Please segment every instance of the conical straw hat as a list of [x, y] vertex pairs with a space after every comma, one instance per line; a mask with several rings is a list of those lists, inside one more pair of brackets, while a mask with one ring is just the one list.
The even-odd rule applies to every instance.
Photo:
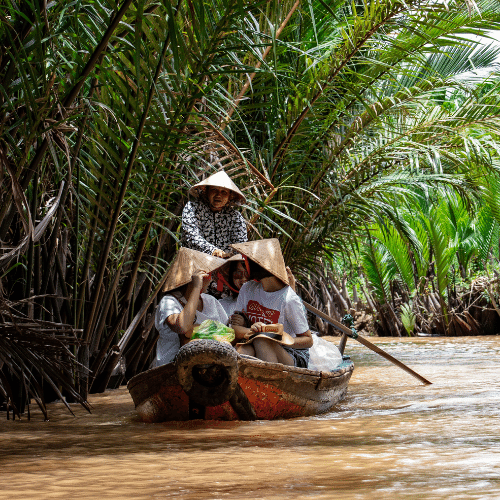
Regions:
[[225, 259], [225, 265], [221, 267], [220, 272], [221, 272], [227, 275], [229, 273], [229, 269], [232, 262], [244, 262], [244, 257], [239, 253], [238, 253], [229, 258]]
[[278, 278], [289, 286], [289, 282], [285, 264], [278, 239], [274, 238], [269, 239], [265, 239], [229, 245], [234, 249], [255, 262]]
[[253, 333], [246, 334], [244, 339], [236, 345], [241, 345], [248, 344], [252, 343], [254, 339], [260, 337], [268, 339], [276, 342], [283, 345], [292, 346], [295, 342], [293, 338], [288, 333], [284, 332], [282, 324], [273, 324], [265, 326], [265, 332]]
[[199, 189], [204, 188], [209, 186], [220, 187], [224, 188], [229, 190], [236, 195], [235, 203], [240, 204], [245, 203], [246, 198], [236, 185], [227, 174], [225, 171], [221, 170], [196, 184], [189, 189], [189, 194], [197, 198], [199, 195]]
[[243, 262], [244, 262], [244, 257], [239, 253], [238, 253], [227, 259], [225, 259], [226, 263], [229, 263], [234, 261]]
[[181, 247], [175, 259], [170, 268], [165, 282], [162, 291], [167, 292], [190, 282], [193, 274], [197, 270], [203, 270], [207, 272], [212, 272], [224, 265], [226, 262], [224, 259], [209, 255], [189, 248]]

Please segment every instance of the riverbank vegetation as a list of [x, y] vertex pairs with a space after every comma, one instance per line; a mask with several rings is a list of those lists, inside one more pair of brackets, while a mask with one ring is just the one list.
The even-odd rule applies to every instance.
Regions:
[[[19, 413], [28, 392], [43, 407], [48, 392], [84, 401], [89, 391], [104, 391], [114, 373], [117, 384], [147, 367], [155, 344], [154, 307], [169, 264], [178, 246], [180, 215], [189, 187], [205, 174], [224, 167], [248, 196], [244, 214], [249, 222], [250, 238], [280, 237], [286, 260], [298, 277], [300, 294], [335, 317], [355, 308], [361, 327], [383, 335], [489, 333], [479, 312], [496, 325], [499, 224], [499, 116], [498, 73], [477, 74], [483, 68], [491, 68], [500, 52], [489, 32], [500, 29], [500, 7], [495, 0], [372, 0], [254, 1], [80, 0], [72, 2], [11, 1], [0, 6], [2, 52], [0, 62], [0, 212], [2, 324], [0, 350], [0, 391]], [[27, 325], [61, 340], [60, 365], [41, 369], [36, 349], [21, 351], [18, 337], [8, 331], [27, 332]], [[325, 334], [326, 325], [314, 323]]]

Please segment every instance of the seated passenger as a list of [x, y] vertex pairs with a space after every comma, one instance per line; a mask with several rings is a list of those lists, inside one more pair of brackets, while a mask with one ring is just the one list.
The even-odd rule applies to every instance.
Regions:
[[156, 308], [155, 325], [159, 333], [154, 366], [159, 366], [172, 362], [181, 346], [188, 342], [193, 332], [193, 327], [208, 319], [216, 320], [224, 324], [228, 322], [228, 317], [218, 300], [205, 293], [211, 281], [211, 273], [227, 262], [222, 259], [186, 248], [181, 247], [169, 271], [163, 290], [165, 294]]
[[[227, 264], [218, 271], [218, 282], [222, 281], [222, 285], [229, 291], [227, 296], [218, 299], [230, 319], [236, 310], [236, 304], [239, 292], [243, 284], [249, 280], [249, 275], [245, 264], [245, 260], [241, 254], [237, 254], [226, 260]], [[290, 268], [286, 266], [287, 275], [289, 282], [289, 286], [296, 292], [295, 278]], [[238, 319], [236, 324], [244, 325], [245, 321], [243, 317], [240, 322]]]
[[218, 279], [221, 280], [228, 290], [228, 295], [220, 299], [219, 300], [229, 318], [233, 314], [236, 308], [236, 303], [239, 292], [243, 284], [247, 282], [249, 278], [244, 259], [240, 254], [238, 254], [228, 259], [224, 270], [222, 268], [218, 274]]
[[289, 346], [281, 344], [270, 338], [260, 336], [253, 339], [251, 343], [238, 344], [237, 348], [238, 352], [256, 357], [264, 361], [277, 362], [288, 365], [307, 368], [309, 357], [309, 349], [313, 344], [312, 336], [308, 326], [306, 313], [303, 304], [298, 296], [289, 285], [289, 279], [279, 244], [278, 239], [269, 239], [231, 245], [234, 249], [242, 254], [246, 259], [251, 280], [242, 286], [236, 304], [236, 310], [245, 312], [253, 326], [249, 327], [242, 326], [234, 314], [231, 320], [237, 339], [244, 340], [255, 333], [264, 332], [268, 324], [279, 324], [283, 326], [284, 332], [293, 338], [293, 343]]
[[191, 187], [189, 194], [198, 200], [189, 201], [184, 208], [182, 215], [182, 246], [223, 258], [229, 257], [232, 252], [229, 244], [247, 242], [247, 228], [245, 219], [234, 207], [245, 202], [245, 197], [236, 185], [224, 171], [220, 171]]

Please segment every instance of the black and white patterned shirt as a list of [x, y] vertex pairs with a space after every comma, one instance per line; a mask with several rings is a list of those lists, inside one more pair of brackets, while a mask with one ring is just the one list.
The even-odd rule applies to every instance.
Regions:
[[216, 248], [227, 252], [231, 252], [230, 244], [245, 242], [248, 241], [246, 221], [240, 213], [233, 208], [225, 208], [218, 212], [212, 211], [209, 206], [200, 200], [190, 201], [184, 207], [182, 215], [182, 246], [206, 253], [211, 255]]

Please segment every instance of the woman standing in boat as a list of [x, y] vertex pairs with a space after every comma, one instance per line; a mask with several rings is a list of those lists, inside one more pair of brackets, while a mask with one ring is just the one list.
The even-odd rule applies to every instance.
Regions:
[[226, 263], [223, 259], [205, 254], [191, 249], [181, 247], [169, 271], [163, 290], [165, 294], [156, 308], [155, 325], [159, 333], [155, 363], [155, 367], [172, 362], [181, 346], [188, 342], [193, 332], [193, 327], [206, 319], [216, 320], [226, 325], [228, 317], [217, 299], [205, 293], [211, 281], [211, 273]]
[[225, 258], [231, 255], [230, 244], [235, 243], [246, 242], [248, 238], [246, 222], [243, 217], [234, 207], [245, 202], [245, 197], [236, 185], [224, 171], [219, 172], [196, 184], [189, 190], [189, 194], [197, 199], [193, 201], [189, 201], [184, 208], [182, 216], [182, 246], [218, 257]]
[[[236, 314], [231, 318], [237, 339], [244, 340], [256, 334], [265, 334], [254, 337], [251, 343], [238, 344], [238, 352], [256, 357], [264, 361], [280, 363], [293, 366], [307, 368], [309, 357], [309, 349], [314, 343], [308, 326], [306, 312], [300, 299], [289, 285], [289, 279], [278, 240], [268, 239], [237, 244], [233, 244], [232, 248], [241, 253], [246, 259], [251, 280], [242, 286], [236, 304], [236, 310], [245, 312], [252, 324], [250, 328], [240, 326], [240, 321], [236, 321]], [[272, 324], [281, 324], [286, 335], [275, 335], [265, 336], [266, 326]], [[281, 339], [292, 338], [288, 345], [282, 345]]]

